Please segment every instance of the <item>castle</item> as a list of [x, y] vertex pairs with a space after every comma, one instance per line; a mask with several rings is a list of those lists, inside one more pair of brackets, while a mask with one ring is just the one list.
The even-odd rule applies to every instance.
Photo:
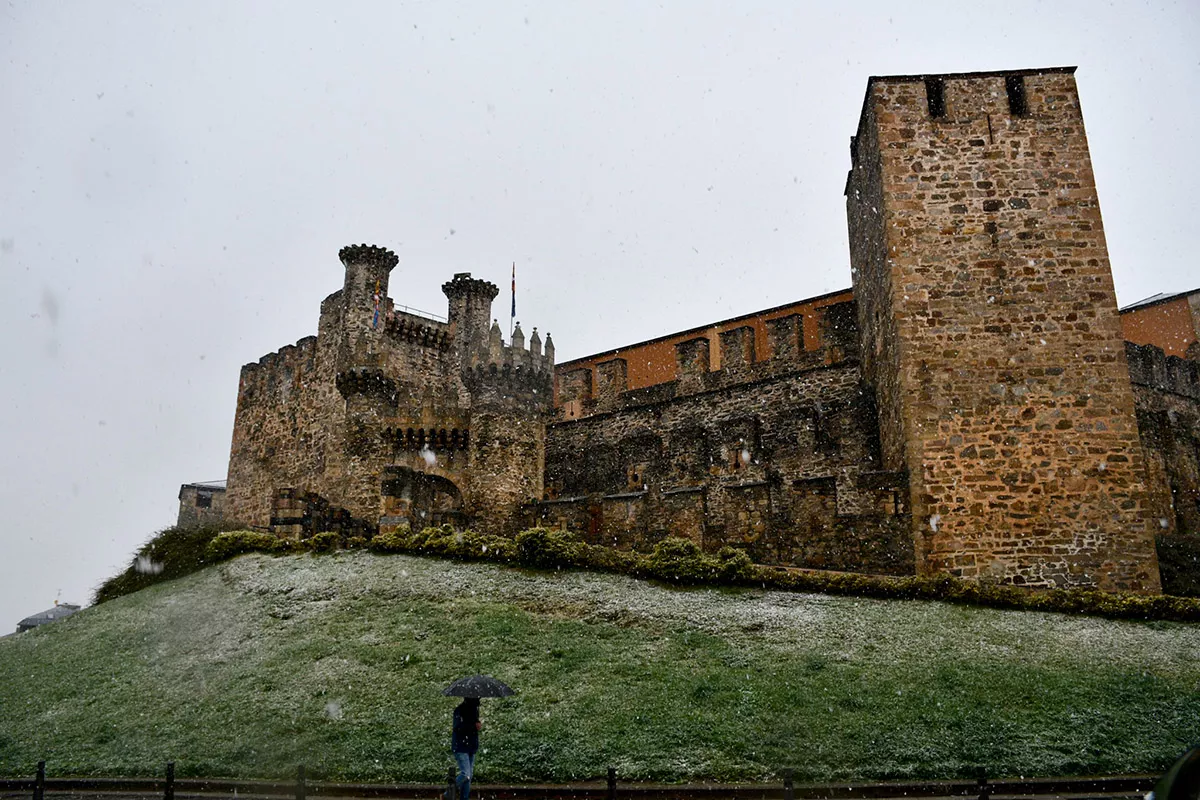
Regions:
[[853, 288], [555, 366], [553, 342], [517, 328], [507, 344], [490, 312], [498, 287], [464, 273], [443, 284], [449, 308], [445, 320], [396, 306], [386, 293], [396, 255], [367, 245], [343, 247], [344, 285], [322, 302], [317, 333], [241, 369], [224, 515], [292, 537], [333, 529], [348, 534], [445, 523], [507, 534], [538, 524], [567, 527], [594, 543], [646, 549], [665, 536], [689, 537], [709, 551], [732, 544], [760, 563], [889, 574], [943, 574], [1030, 586], [1082, 586], [1152, 592], [1161, 589], [1154, 537], [1200, 533], [1200, 367], [1196, 359], [1200, 292], [1146, 304], [1125, 314], [1124, 328], [1144, 340], [1155, 319], [1170, 319], [1174, 356], [1151, 344], [1127, 343], [1116, 301], [1073, 67], [964, 74], [874, 77], [868, 82], [846, 186]]

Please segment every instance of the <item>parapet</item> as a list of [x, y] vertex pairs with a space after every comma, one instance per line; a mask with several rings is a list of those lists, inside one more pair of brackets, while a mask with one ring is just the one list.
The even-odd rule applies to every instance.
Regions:
[[681, 392], [686, 393], [697, 391], [703, 388], [710, 369], [710, 343], [708, 337], [698, 337], [675, 344], [675, 351], [677, 374], [677, 378]]
[[441, 349], [445, 349], [451, 341], [446, 324], [401, 312], [392, 314], [387, 320], [384, 331], [390, 336], [410, 342], [420, 346]]
[[389, 249], [372, 245], [361, 244], [344, 246], [339, 252], [339, 259], [347, 266], [354, 264], [383, 267], [390, 271], [397, 265], [399, 260], [397, 255]]
[[[819, 347], [805, 350], [804, 326], [805, 315], [797, 313], [764, 320], [769, 348], [760, 360], [758, 333], [754, 326], [746, 325], [720, 331], [716, 336], [702, 335], [674, 343], [676, 370], [675, 380], [629, 389], [629, 361], [621, 355], [601, 362], [586, 362], [558, 373], [557, 400], [559, 420], [579, 419], [596, 414], [663, 402], [703, 392], [717, 391], [743, 384], [777, 378], [800, 371], [846, 366], [856, 368], [859, 349], [855, 302], [847, 301], [816, 307], [812, 316], [816, 322]], [[714, 370], [712, 360], [714, 341], [720, 349], [720, 367]]]
[[804, 351], [803, 332], [803, 316], [799, 314], [791, 314], [786, 316], [770, 319], [765, 322], [768, 333], [768, 338], [771, 348], [771, 358], [783, 361], [793, 361]]
[[1129, 367], [1131, 383], [1200, 400], [1200, 364], [1174, 356], [1167, 356], [1163, 350], [1153, 345], [1138, 345], [1131, 342], [1125, 342], [1127, 359]]
[[493, 320], [488, 336], [488, 340], [480, 359], [471, 364], [472, 368], [481, 366], [494, 367], [498, 370], [506, 368], [534, 374], [549, 374], [553, 372], [554, 346], [549, 334], [547, 334], [544, 353], [542, 340], [535, 327], [527, 348], [524, 335], [518, 321], [513, 332], [511, 344], [507, 345], [503, 343], [502, 334], [497, 321]]
[[496, 284], [480, 279], [472, 278], [470, 273], [456, 273], [451, 280], [443, 284], [442, 289], [443, 293], [449, 298], [465, 295], [485, 295], [490, 303], [500, 293]]
[[316, 336], [308, 336], [299, 340], [293, 345], [286, 345], [275, 352], [264, 355], [256, 362], [248, 363], [242, 367], [240, 379], [240, 393], [250, 395], [266, 392], [270, 396], [278, 390], [289, 391], [296, 377], [314, 367], [318, 341]]
[[735, 370], [748, 368], [755, 363], [755, 329], [751, 326], [744, 326], [723, 331], [719, 334], [721, 353], [721, 367], [725, 370]]

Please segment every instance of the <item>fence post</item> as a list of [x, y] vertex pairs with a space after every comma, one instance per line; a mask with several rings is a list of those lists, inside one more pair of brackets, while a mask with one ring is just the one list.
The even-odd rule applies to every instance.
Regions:
[[989, 800], [992, 792], [992, 788], [988, 783], [986, 771], [981, 771], [977, 784], [978, 796], [978, 800]]
[[175, 763], [171, 761], [166, 764], [166, 778], [164, 792], [164, 800], [174, 800], [174, 773]]
[[786, 768], [783, 770], [784, 784], [784, 800], [795, 800], [794, 782], [793, 779], [794, 772], [792, 768]]
[[445, 796], [446, 800], [456, 800], [457, 795], [456, 774], [456, 766], [452, 766], [448, 768], [447, 779], [447, 788]]
[[306, 800], [306, 789], [305, 768], [303, 764], [297, 766], [296, 791], [296, 800]]
[[45, 761], [43, 760], [38, 762], [33, 795], [33, 800], [43, 800], [45, 788]]
[[616, 768], [609, 767], [607, 770], [607, 800], [615, 800], [616, 796]]

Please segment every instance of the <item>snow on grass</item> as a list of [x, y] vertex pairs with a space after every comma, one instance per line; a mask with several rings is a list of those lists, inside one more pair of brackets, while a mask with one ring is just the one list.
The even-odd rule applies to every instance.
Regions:
[[478, 671], [495, 674], [518, 689], [517, 697], [485, 702], [480, 780], [574, 780], [599, 777], [612, 765], [625, 777], [664, 780], [761, 778], [791, 765], [802, 780], [970, 776], [983, 766], [993, 775], [1155, 771], [1200, 735], [1200, 625], [1131, 622], [913, 601], [886, 601], [756, 590], [678, 589], [626, 577], [571, 571], [546, 572], [361, 552], [317, 556], [248, 556], [78, 613], [58, 624], [0, 641], [0, 774], [25, 774], [43, 757], [57, 773], [158, 774], [164, 761], [176, 760], [181, 775], [282, 776], [304, 762], [315, 776], [354, 780], [439, 780], [445, 771], [450, 702], [439, 690], [455, 678]]

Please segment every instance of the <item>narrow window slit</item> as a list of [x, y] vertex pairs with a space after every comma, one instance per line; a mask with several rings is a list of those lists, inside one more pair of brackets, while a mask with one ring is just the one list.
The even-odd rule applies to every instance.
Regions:
[[1025, 89], [1024, 76], [1020, 75], [1006, 77], [1005, 81], [1010, 113], [1014, 116], [1024, 117], [1028, 115], [1028, 109]]
[[924, 80], [926, 90], [928, 107], [929, 113], [931, 117], [937, 119], [944, 118], [946, 114], [945, 99], [944, 93], [945, 85], [944, 79], [940, 77], [929, 77]]

